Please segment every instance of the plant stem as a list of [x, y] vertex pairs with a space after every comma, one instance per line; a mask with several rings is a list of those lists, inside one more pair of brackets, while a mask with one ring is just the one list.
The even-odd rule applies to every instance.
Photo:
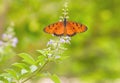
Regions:
[[21, 82], [22, 83], [24, 83], [35, 76], [37, 74], [46, 66], [49, 61], [46, 61], [43, 66], [38, 68], [36, 71], [31, 74], [31, 76], [30, 76]]

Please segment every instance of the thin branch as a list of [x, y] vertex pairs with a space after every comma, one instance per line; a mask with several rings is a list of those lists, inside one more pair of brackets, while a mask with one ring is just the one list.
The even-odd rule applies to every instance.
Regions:
[[42, 69], [46, 66], [49, 61], [46, 61], [42, 67], [41, 67], [37, 70], [30, 75], [32, 76], [30, 76], [21, 82], [22, 83], [24, 83], [35, 76], [37, 73], [41, 72]]

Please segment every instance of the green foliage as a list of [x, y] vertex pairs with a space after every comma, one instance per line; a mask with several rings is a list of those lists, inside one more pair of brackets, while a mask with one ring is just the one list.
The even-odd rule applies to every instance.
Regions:
[[27, 63], [33, 65], [31, 64], [35, 64], [35, 60], [28, 54], [26, 53], [22, 53], [18, 55], [22, 58], [23, 58], [23, 61]]
[[19, 63], [17, 62], [11, 65], [15, 66], [19, 68], [27, 68], [27, 65], [23, 63]]
[[14, 69], [7, 69], [6, 72], [12, 76], [10, 77], [17, 79], [15, 80], [19, 80], [17, 73]]
[[[57, 62], [58, 58], [60, 59], [61, 53], [63, 53], [65, 49], [62, 49], [61, 50], [61, 45], [62, 47], [63, 48], [63, 45], [62, 44], [66, 43], [64, 42], [59, 41], [62, 39], [62, 40], [67, 41], [65, 40], [70, 41], [66, 39], [68, 38], [66, 37], [61, 37], [56, 40], [52, 40], [52, 43], [50, 40], [48, 43], [48, 48], [42, 50], [38, 50], [36, 51], [40, 53], [40, 57], [39, 55], [35, 61], [35, 59], [31, 57], [32, 56], [26, 53], [22, 53], [18, 54], [20, 58], [21, 56], [22, 60], [22, 61], [18, 63], [18, 62], [13, 63], [11, 68], [7, 69], [6, 70], [6, 74], [1, 74], [0, 78], [2, 79], [0, 80], [4, 82], [7, 81], [10, 83], [16, 82], [19, 83], [19, 82], [23, 83], [27, 81], [36, 76], [38, 75], [36, 74], [40, 74], [42, 73], [41, 71], [46, 65], [47, 64], [52, 61]], [[56, 76], [58, 75], [51, 75], [50, 78], [56, 83], [60, 83], [60, 81], [58, 77]], [[60, 53], [59, 54], [59, 49], [62, 52]], [[58, 52], [54, 52], [56, 51], [56, 48]], [[10, 75], [9, 76], [9, 77], [6, 76]]]
[[54, 74], [49, 77], [55, 82], [53, 83], [61, 83], [59, 77], [56, 75]]

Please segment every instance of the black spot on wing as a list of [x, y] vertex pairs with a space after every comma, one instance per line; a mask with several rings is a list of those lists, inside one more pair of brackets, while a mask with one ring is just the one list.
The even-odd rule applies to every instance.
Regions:
[[76, 23], [72, 22], [73, 25]]
[[55, 24], [52, 24], [52, 26], [53, 28]]
[[55, 25], [58, 25], [58, 23], [55, 23]]
[[79, 27], [78, 23], [75, 23], [77, 27], [78, 25]]
[[78, 29], [82, 28], [82, 24], [79, 24], [78, 28], [80, 28]]
[[59, 27], [55, 27], [55, 30], [58, 30]]
[[50, 28], [50, 25], [47, 26]]
[[81, 27], [84, 25], [80, 24], [80, 28]]
[[76, 30], [74, 29], [76, 28], [72, 27], [73, 30]]

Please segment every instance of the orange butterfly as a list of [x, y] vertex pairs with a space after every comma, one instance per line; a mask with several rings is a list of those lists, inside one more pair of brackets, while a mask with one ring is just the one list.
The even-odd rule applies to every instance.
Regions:
[[44, 28], [44, 31], [50, 34], [53, 34], [57, 36], [61, 36], [66, 35], [64, 36], [68, 35], [66, 36], [72, 36], [76, 34], [77, 33], [85, 32], [87, 29], [88, 28], [84, 25], [79, 23], [68, 21], [67, 21], [65, 17], [63, 22], [58, 22], [50, 25]]

